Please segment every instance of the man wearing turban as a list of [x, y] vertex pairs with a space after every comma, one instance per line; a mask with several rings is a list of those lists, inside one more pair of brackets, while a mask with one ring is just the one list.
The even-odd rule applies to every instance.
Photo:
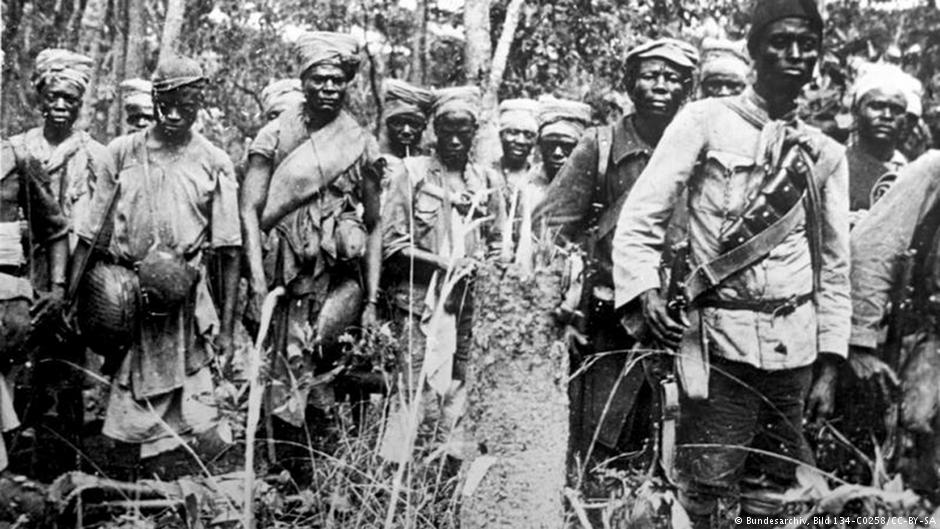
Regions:
[[304, 99], [304, 93], [300, 80], [297, 78], [274, 79], [262, 90], [261, 95], [262, 116], [265, 122], [269, 122], [274, 120], [286, 110], [297, 106], [303, 103]]
[[742, 92], [747, 84], [747, 78], [750, 68], [749, 63], [742, 49], [734, 43], [726, 40], [713, 38], [707, 38], [702, 41], [701, 62], [699, 77], [699, 84], [702, 97], [720, 97], [736, 95]]
[[537, 234], [533, 232], [532, 215], [535, 208], [544, 198], [545, 191], [568, 158], [592, 120], [592, 108], [584, 103], [547, 96], [538, 99], [538, 133], [536, 142], [541, 154], [541, 163], [531, 166], [522, 183], [508, 183], [508, 214], [512, 221], [512, 235], [516, 243], [516, 260], [521, 263], [526, 261], [533, 251], [532, 244]]
[[[389, 188], [386, 192], [383, 216], [386, 291], [395, 323], [416, 342], [411, 363], [413, 370], [412, 383], [416, 383], [425, 361], [428, 384], [442, 395], [452, 380], [463, 381], [470, 345], [473, 299], [469, 284], [471, 263], [485, 255], [488, 246], [500, 243], [499, 228], [504, 217], [503, 184], [499, 174], [492, 168], [473, 162], [469, 157], [477, 129], [480, 109], [480, 91], [475, 85], [436, 90], [432, 115], [437, 148], [433, 155], [407, 158], [389, 165]], [[425, 358], [425, 344], [432, 339], [437, 343], [449, 343], [435, 339], [441, 334], [455, 330], [456, 339], [452, 349], [443, 352], [440, 347], [426, 352], [434, 358]], [[453, 266], [455, 277], [463, 277], [449, 292], [445, 289], [445, 275]]]
[[383, 110], [386, 129], [385, 141], [381, 148], [382, 154], [390, 154], [401, 158], [423, 154], [421, 144], [422, 136], [427, 126], [433, 96], [431, 91], [397, 79], [387, 79], [384, 85], [384, 103]]
[[499, 135], [502, 151], [499, 167], [510, 190], [517, 189], [524, 185], [532, 168], [530, 156], [538, 136], [538, 102], [531, 99], [519, 98], [500, 101], [498, 122], [499, 128]]
[[[107, 148], [116, 166], [115, 176], [99, 180], [89, 217], [77, 227], [81, 241], [75, 256], [77, 261], [87, 253], [92, 243], [109, 233], [104, 242], [112, 262], [137, 274], [141, 303], [136, 322], [139, 330], [123, 358], [110, 359], [116, 370], [112, 377], [103, 429], [104, 435], [134, 447], [142, 460], [179, 447], [179, 440], [214, 439], [217, 415], [209, 366], [217, 355], [223, 364], [231, 358], [235, 300], [238, 285], [241, 227], [238, 217], [237, 188], [233, 165], [227, 154], [193, 129], [202, 104], [207, 81], [198, 62], [186, 57], [172, 56], [160, 63], [153, 75], [153, 98], [156, 120], [154, 126], [114, 139]], [[212, 248], [221, 262], [221, 316], [210, 298], [203, 254]], [[73, 282], [81, 270], [72, 269]]]
[[[898, 67], [887, 64], [872, 64], [862, 72], [853, 87], [853, 111], [857, 132], [851, 137], [846, 153], [849, 166], [850, 211], [866, 211], [871, 207], [873, 194], [883, 195], [899, 168], [907, 163], [907, 159], [898, 149], [905, 126], [910, 100], [915, 96], [909, 89], [911, 77]], [[887, 173], [893, 173], [888, 178], [881, 180]]]
[[[588, 129], [545, 192], [545, 198], [535, 209], [533, 223], [537, 234], [545, 226], [556, 229], [560, 238], [584, 246], [591, 266], [579, 307], [564, 310], [572, 315], [572, 326], [587, 338], [575, 346], [579, 356], [628, 349], [633, 341], [622, 329], [613, 310], [612, 246], [613, 230], [618, 213], [667, 126], [691, 94], [698, 53], [692, 45], [673, 39], [660, 39], [635, 47], [626, 55], [625, 90], [634, 102], [634, 109], [612, 125]], [[590, 453], [601, 459], [640, 448], [649, 434], [646, 423], [645, 403], [636, 406], [638, 395], [646, 395], [642, 370], [631, 370], [622, 381], [620, 375], [630, 360], [626, 354], [599, 355], [580, 370], [571, 385], [573, 448], [583, 457]]]
[[[77, 241], [73, 230], [86, 217], [96, 182], [111, 177], [111, 160], [104, 147], [84, 131], [74, 129], [89, 81], [93, 65], [91, 58], [63, 49], [45, 49], [37, 55], [31, 79], [38, 99], [38, 106], [43, 118], [43, 125], [9, 138], [14, 176], [41, 173], [62, 214], [69, 220], [69, 245], [72, 249]], [[81, 387], [82, 376], [58, 361], [63, 360], [82, 365], [85, 351], [75, 343], [59, 343], [50, 336], [50, 342], [39, 347], [40, 361], [35, 362], [30, 386], [17, 389], [26, 397], [17, 400], [30, 412], [23, 417], [24, 424], [38, 432], [37, 444], [43, 445], [29, 461], [17, 457], [16, 462], [31, 465], [32, 474], [39, 479], [51, 478], [74, 466], [75, 457], [74, 446], [78, 446], [83, 414]], [[28, 253], [34, 289], [62, 300], [66, 287], [63, 277], [50, 277], [50, 249], [44, 244], [34, 244]], [[55, 436], [46, 435], [50, 431], [55, 432]], [[67, 441], [61, 443], [56, 435]]]
[[135, 78], [123, 81], [120, 86], [124, 109], [126, 126], [133, 132], [145, 129], [155, 121], [152, 91], [153, 87], [151, 82], [143, 79]]
[[[754, 84], [737, 96], [703, 99], [687, 105], [669, 125], [622, 208], [613, 240], [615, 303], [625, 328], [645, 346], [674, 350], [679, 412], [673, 451], [664, 449], [660, 463], [667, 469], [674, 467], [680, 500], [695, 528], [732, 527], [737, 516], [772, 515], [781, 512], [780, 494], [796, 484], [796, 468], [814, 461], [803, 433], [804, 421], [824, 420], [832, 412], [838, 367], [847, 354], [850, 323], [849, 274], [848, 172], [843, 146], [797, 118], [797, 102], [822, 52], [823, 21], [815, 0], [756, 0], [747, 44], [756, 75]], [[671, 266], [680, 294], [668, 293], [662, 281], [664, 250], [669, 249], [670, 223], [680, 206], [686, 209], [684, 240], [690, 274]], [[671, 420], [664, 414], [664, 430]]]
[[[359, 64], [359, 42], [347, 33], [313, 32], [302, 35], [295, 44], [305, 100], [288, 108], [260, 131], [249, 149], [248, 169], [243, 186], [241, 208], [246, 237], [245, 247], [250, 269], [250, 291], [249, 319], [257, 322], [260, 306], [270, 287], [283, 286], [287, 292], [276, 307], [271, 342], [275, 352], [272, 397], [276, 434], [303, 442], [309, 385], [295, 392], [293, 380], [309, 380], [314, 371], [337, 360], [339, 336], [350, 326], [374, 324], [381, 262], [380, 199], [381, 181], [373, 166], [379, 152], [375, 140], [344, 108], [344, 101]], [[269, 232], [266, 247], [262, 249], [262, 232]], [[315, 388], [331, 396], [332, 386]]]

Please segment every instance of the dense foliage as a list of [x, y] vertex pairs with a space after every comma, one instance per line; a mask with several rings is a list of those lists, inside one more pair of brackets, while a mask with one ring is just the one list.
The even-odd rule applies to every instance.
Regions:
[[[416, 16], [415, 3], [392, 0], [339, 1], [262, 0], [257, 2], [189, 0], [179, 49], [200, 58], [213, 81], [208, 104], [214, 109], [206, 130], [238, 158], [245, 138], [253, 136], [259, 125], [259, 92], [271, 78], [295, 75], [289, 39], [302, 28], [354, 31], [370, 43], [350, 106], [362, 122], [374, 124], [380, 106], [375, 93], [385, 76], [397, 76], [441, 86], [464, 82], [461, 14], [427, 0], [427, 22]], [[508, 97], [556, 93], [598, 104], [621, 87], [623, 54], [634, 44], [650, 37], [677, 36], [696, 42], [708, 34], [743, 38], [748, 4], [729, 0], [528, 0], [515, 32], [499, 96]], [[113, 0], [103, 3], [107, 8], [102, 25], [96, 27], [85, 11], [96, 1], [21, 0], [3, 3], [3, 90], [0, 114], [3, 135], [11, 135], [37, 122], [29, 80], [33, 57], [45, 46], [60, 46], [97, 51], [100, 67], [85, 121], [92, 134], [103, 140], [119, 130], [120, 112], [115, 85], [124, 77], [148, 76], [156, 63], [165, 4], [157, 0]], [[918, 43], [922, 53], [910, 56], [906, 67], [921, 78], [932, 97], [934, 75], [939, 66], [940, 16], [934, 7], [927, 6], [905, 11], [873, 12], [852, 1], [828, 2], [827, 48], [832, 54], [827, 64], [840, 88], [847, 73], [847, 58], [854, 55], [876, 60], [893, 44], [903, 51]], [[494, 0], [490, 14], [492, 43], [498, 39], [508, 0]], [[128, 35], [127, 12], [131, 6], [143, 7], [143, 34]], [[426, 71], [421, 71], [417, 34], [427, 28]], [[138, 71], [127, 71], [132, 45], [142, 55]], [[449, 8], [454, 2], [440, 3]]]

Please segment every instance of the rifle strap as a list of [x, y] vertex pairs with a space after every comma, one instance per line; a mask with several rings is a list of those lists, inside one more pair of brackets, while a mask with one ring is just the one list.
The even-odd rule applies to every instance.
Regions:
[[[614, 203], [607, 208], [598, 220], [594, 236], [597, 240], [601, 240], [613, 231], [616, 227], [622, 208], [630, 193], [629, 189], [620, 195]], [[612, 139], [613, 131], [612, 126], [603, 126], [597, 128], [598, 160], [598, 171], [596, 177], [597, 180], [603, 179], [608, 169], [612, 148]]]
[[107, 206], [103, 215], [95, 231], [88, 250], [82, 257], [81, 261], [72, 263], [72, 267], [78, 267], [79, 272], [75, 277], [75, 281], [69, 284], [66, 296], [66, 305], [70, 310], [77, 299], [77, 294], [78, 288], [91, 260], [91, 258], [98, 246], [104, 231], [109, 221], [118, 198], [120, 191], [120, 182], [115, 174], [116, 182], [113, 191], [109, 197]]

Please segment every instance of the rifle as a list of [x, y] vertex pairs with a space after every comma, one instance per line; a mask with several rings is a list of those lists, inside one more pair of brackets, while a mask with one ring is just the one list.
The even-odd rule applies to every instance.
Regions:
[[891, 294], [890, 301], [891, 311], [888, 318], [887, 334], [883, 348], [883, 357], [886, 363], [896, 372], [900, 367], [902, 340], [907, 331], [913, 316], [913, 300], [914, 288], [912, 282], [914, 268], [917, 254], [917, 250], [912, 248], [898, 255], [895, 265], [893, 281], [894, 288]]
[[[917, 250], [913, 248], [898, 255], [895, 265], [893, 283], [894, 287], [891, 294], [886, 338], [882, 350], [882, 355], [885, 362], [896, 374], [900, 375], [903, 368], [901, 355], [904, 335], [908, 334], [915, 319], [913, 298], [914, 290], [912, 279], [916, 264]], [[885, 460], [893, 464], [900, 455], [902, 442], [901, 411], [901, 399], [894, 395], [885, 423], [887, 428], [886, 437]]]
[[[654, 409], [658, 408], [659, 417], [654, 419], [653, 424], [657, 425], [659, 458], [653, 458], [653, 465], [659, 465], [667, 481], [675, 484], [675, 441], [676, 424], [679, 413], [679, 391], [675, 371], [675, 360], [672, 358], [660, 364], [662, 368], [657, 377], [659, 386], [658, 402]], [[680, 321], [689, 301], [686, 292], [685, 282], [691, 272], [689, 241], [683, 241], [673, 245], [669, 271], [669, 275], [665, 297], [669, 316], [675, 320]]]

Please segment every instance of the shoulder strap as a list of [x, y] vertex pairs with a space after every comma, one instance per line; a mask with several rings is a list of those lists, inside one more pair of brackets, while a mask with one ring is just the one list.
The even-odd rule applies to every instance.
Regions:
[[608, 207], [598, 221], [597, 226], [597, 238], [602, 239], [607, 235], [614, 230], [619, 219], [620, 213], [629, 195], [631, 190], [627, 190], [619, 196], [615, 203]]
[[789, 235], [800, 220], [800, 213], [804, 213], [813, 271], [814, 292], [818, 293], [819, 281], [819, 269], [821, 264], [818, 210], [819, 197], [813, 176], [811, 162], [804, 159], [809, 169], [806, 178], [810, 179], [803, 200], [799, 201], [777, 220], [742, 244], [695, 268], [686, 283], [686, 294], [691, 303], [735, 273], [754, 264], [763, 258]]
[[760, 130], [765, 126], [768, 121], [767, 116], [761, 115], [749, 109], [743, 105], [738, 97], [726, 97], [715, 99], [720, 102], [750, 124]]
[[[596, 135], [598, 156], [597, 173], [595, 177], [595, 181], [601, 181], [605, 176], [609, 167], [609, 162], [612, 150], [613, 132], [613, 125], [604, 125], [596, 128]], [[602, 239], [613, 230], [619, 217], [619, 213], [629, 193], [629, 190], [617, 198], [617, 200], [607, 208], [598, 220], [594, 235], [598, 240]], [[595, 186], [597, 189], [601, 186]]]

